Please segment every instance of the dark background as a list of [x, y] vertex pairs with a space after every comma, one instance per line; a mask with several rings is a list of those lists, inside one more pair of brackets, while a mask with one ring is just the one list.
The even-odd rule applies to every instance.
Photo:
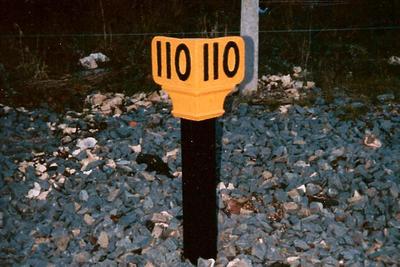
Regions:
[[[78, 98], [68, 98], [67, 102], [76, 100], [92, 90], [113, 91], [129, 93], [152, 90], [158, 88], [151, 80], [149, 51], [151, 38], [158, 33], [180, 37], [211, 37], [240, 34], [240, 0], [222, 1], [207, 0], [201, 1], [177, 0], [163, 1], [115, 0], [111, 1], [103, 0], [60, 1], [48, 0], [0, 0], [0, 97], [14, 104], [35, 105], [41, 102], [56, 103], [61, 97], [56, 94], [72, 94]], [[260, 59], [259, 74], [290, 73], [293, 65], [308, 69], [308, 80], [312, 79], [326, 92], [338, 87], [349, 92], [374, 97], [377, 93], [390, 92], [398, 94], [400, 82], [399, 67], [387, 64], [388, 58], [393, 55], [400, 56], [400, 28], [365, 30], [365, 27], [400, 27], [400, 1], [395, 0], [377, 1], [346, 0], [318, 1], [259, 1], [262, 8], [268, 7], [271, 11], [260, 15]], [[84, 71], [78, 64], [78, 59], [93, 52], [102, 52], [112, 60], [95, 73]], [[337, 28], [355, 28], [344, 30], [330, 30]]]

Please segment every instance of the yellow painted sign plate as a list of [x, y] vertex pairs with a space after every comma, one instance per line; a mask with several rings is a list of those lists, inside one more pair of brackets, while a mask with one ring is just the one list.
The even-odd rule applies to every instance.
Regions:
[[175, 116], [192, 120], [202, 120], [220, 116], [224, 113], [223, 107], [223, 103], [226, 96], [233, 88], [243, 80], [245, 71], [244, 44], [242, 37], [235, 36], [209, 39], [202, 39], [198, 38], [184, 39], [165, 37], [153, 37], [151, 50], [152, 56], [152, 75], [155, 82], [163, 87], [171, 97], [173, 104], [173, 110], [172, 112]]

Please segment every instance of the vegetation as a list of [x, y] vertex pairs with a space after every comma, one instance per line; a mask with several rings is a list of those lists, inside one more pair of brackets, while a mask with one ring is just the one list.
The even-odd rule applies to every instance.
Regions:
[[[150, 76], [150, 59], [149, 50], [151, 38], [158, 33], [173, 34], [177, 37], [214, 37], [228, 34], [237, 36], [240, 26], [240, 0], [213, 1], [209, 0], [198, 1], [178, 0], [163, 1], [117, 0], [113, 1], [97, 0], [78, 1], [22, 0], [0, 1], [0, 62], [4, 67], [0, 74], [0, 97], [22, 94], [27, 83], [40, 80], [62, 79], [69, 75], [74, 79], [73, 84], [79, 84], [82, 70], [77, 63], [79, 58], [96, 51], [104, 52], [112, 61], [104, 66], [106, 71], [119, 73], [105, 78], [101, 84], [96, 83], [97, 89], [130, 93], [140, 90], [153, 90], [157, 88]], [[388, 65], [387, 60], [390, 56], [400, 55], [399, 29], [384, 30], [311, 31], [289, 32], [293, 29], [322, 29], [400, 26], [400, 2], [394, 0], [372, 1], [374, 0], [333, 1], [329, 4], [324, 1], [260, 1], [262, 8], [268, 7], [270, 11], [260, 15], [260, 75], [270, 73], [289, 73], [294, 65], [307, 69], [308, 76], [327, 92], [337, 86], [351, 93], [368, 95], [371, 99], [382, 92], [392, 92], [398, 95], [400, 82], [399, 67]], [[288, 32], [273, 32], [276, 30], [288, 30]]]

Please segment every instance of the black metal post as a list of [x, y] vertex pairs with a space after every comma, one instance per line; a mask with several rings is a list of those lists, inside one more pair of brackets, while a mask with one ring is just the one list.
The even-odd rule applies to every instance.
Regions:
[[202, 121], [192, 121], [181, 118], [181, 146], [182, 150], [183, 208], [183, 222], [184, 256], [194, 264], [199, 257], [207, 259], [212, 258], [216, 259], [217, 251], [217, 242], [218, 226], [217, 221], [216, 178], [216, 151], [215, 118]]

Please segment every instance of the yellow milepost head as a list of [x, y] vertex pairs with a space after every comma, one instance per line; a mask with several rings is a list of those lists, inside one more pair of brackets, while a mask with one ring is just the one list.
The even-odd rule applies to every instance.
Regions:
[[245, 71], [245, 50], [243, 38], [238, 36], [225, 37], [208, 39], [196, 38], [183, 39], [157, 36], [153, 38], [151, 46], [152, 62], [152, 75], [155, 82], [160, 85], [168, 93], [172, 100], [173, 106], [172, 114], [176, 117], [197, 121], [208, 119], [221, 116], [224, 112], [223, 106], [225, 98], [233, 89], [233, 88], [243, 80]]

